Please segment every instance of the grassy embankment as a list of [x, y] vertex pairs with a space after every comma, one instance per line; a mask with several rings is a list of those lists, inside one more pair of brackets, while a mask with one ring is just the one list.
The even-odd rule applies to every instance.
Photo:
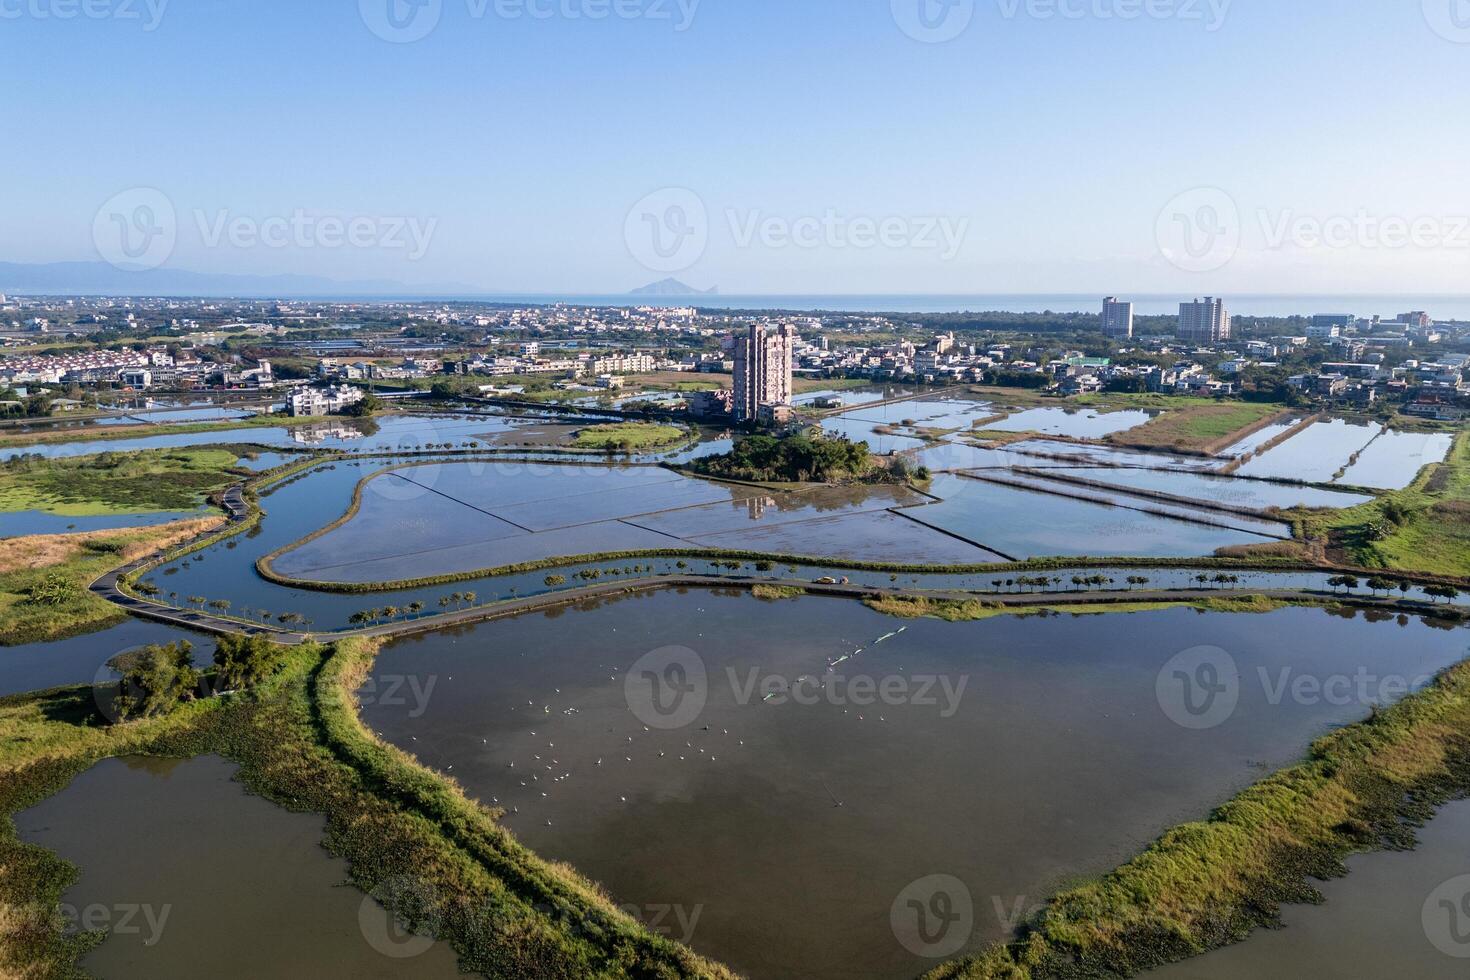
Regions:
[[[0, 813], [13, 814], [63, 789], [70, 779], [104, 757], [141, 753], [181, 757], [215, 752], [242, 763], [241, 779], [254, 791], [294, 811], [326, 814], [325, 848], [348, 862], [353, 883], [368, 893], [387, 881], [407, 881], [416, 887], [397, 890], [416, 907], [395, 909], [410, 921], [438, 920], [437, 936], [453, 945], [467, 969], [505, 978], [656, 977], [731, 977], [723, 968], [645, 930], [572, 870], [537, 859], [496, 824], [496, 813], [467, 798], [455, 784], [424, 769], [406, 755], [375, 740], [360, 723], [352, 694], [371, 665], [376, 647], [351, 640], [332, 649], [309, 644], [286, 652], [280, 670], [251, 695], [187, 703], [166, 716], [109, 727], [99, 715], [90, 689], [73, 689], [0, 700]], [[65, 936], [49, 914], [78, 872], [55, 855], [16, 840], [13, 823], [0, 823], [0, 976], [72, 976], [77, 957], [98, 940], [94, 936]]]
[[1324, 543], [1329, 559], [1365, 568], [1413, 571], [1470, 580], [1470, 433], [1461, 432], [1446, 462], [1427, 467], [1407, 489], [1385, 494], [1371, 502], [1347, 510], [1298, 514], [1302, 536]]
[[1243, 402], [1220, 402], [1196, 399], [1175, 399], [1187, 403], [1170, 409], [1142, 426], [1108, 436], [1105, 441], [1114, 445], [1147, 450], [1161, 450], [1185, 453], [1211, 454], [1243, 438], [1284, 413], [1280, 405]]
[[1415, 827], [1431, 817], [1437, 805], [1470, 793], [1470, 663], [1442, 673], [1435, 685], [1313, 744], [1306, 760], [1251, 786], [1204, 821], [1175, 827], [1134, 860], [1098, 880], [1055, 895], [1019, 942], [937, 968], [929, 980], [1051, 980], [1055, 978], [1127, 976], [1242, 940], [1254, 929], [1278, 925], [1280, 903], [1321, 901], [1311, 879], [1342, 876], [1346, 856], [1371, 849], [1412, 847]]
[[0, 512], [39, 510], [70, 517], [137, 514], [161, 511], [185, 511], [199, 507], [205, 496], [235, 482], [245, 471], [236, 468], [238, 459], [249, 447], [212, 447], [123, 454], [105, 453], [92, 456], [60, 459], [19, 459], [0, 464]]
[[0, 448], [19, 448], [35, 446], [39, 448], [51, 444], [84, 441], [104, 441], [141, 438], [165, 435], [184, 435], [258, 428], [283, 427], [289, 428], [332, 421], [331, 417], [293, 417], [269, 415], [261, 415], [241, 420], [227, 420], [172, 424], [153, 424], [101, 426], [83, 430], [73, 428], [42, 432], [0, 432]]
[[576, 449], [616, 452], [631, 452], [661, 448], [677, 444], [689, 438], [688, 433], [676, 426], [634, 422], [600, 425], [578, 430], [572, 444]]
[[126, 618], [120, 608], [86, 590], [90, 583], [108, 571], [158, 549], [172, 547], [224, 522], [222, 517], [208, 517], [146, 528], [17, 538], [0, 541], [0, 646], [50, 641], [110, 626]]
[[1128, 602], [1060, 603], [1053, 605], [1014, 605], [1009, 603], [978, 600], [954, 601], [922, 597], [889, 596], [864, 600], [864, 605], [877, 612], [900, 618], [933, 618], [951, 622], [972, 622], [1003, 616], [1029, 616], [1054, 614], [1087, 615], [1146, 612], [1177, 608], [1189, 608], [1205, 612], [1264, 613], [1284, 608], [1288, 603], [1263, 596], [1250, 596]]

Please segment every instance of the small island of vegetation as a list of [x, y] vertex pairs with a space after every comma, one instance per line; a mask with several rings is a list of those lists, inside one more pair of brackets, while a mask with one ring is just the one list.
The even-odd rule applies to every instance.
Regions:
[[784, 436], [752, 435], [738, 440], [730, 452], [693, 461], [687, 468], [701, 475], [754, 482], [787, 483], [905, 482], [911, 478], [928, 479], [928, 471], [922, 467], [914, 469], [903, 456], [882, 460], [872, 455], [868, 443], [822, 436], [819, 429], [809, 432]]

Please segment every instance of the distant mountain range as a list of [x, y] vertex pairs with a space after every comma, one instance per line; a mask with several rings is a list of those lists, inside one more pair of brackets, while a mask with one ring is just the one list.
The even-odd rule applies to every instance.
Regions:
[[712, 287], [707, 290], [698, 290], [674, 278], [667, 278], [662, 280], [631, 291], [629, 295], [642, 296], [705, 296], [718, 295], [718, 287]]
[[365, 297], [430, 298], [446, 296], [485, 295], [485, 289], [460, 284], [409, 284], [388, 280], [345, 281], [303, 275], [233, 275], [195, 272], [165, 268], [145, 271], [127, 271], [102, 262], [69, 262], [41, 264], [0, 263], [0, 294], [41, 295], [154, 296], [231, 298], [350, 298]]

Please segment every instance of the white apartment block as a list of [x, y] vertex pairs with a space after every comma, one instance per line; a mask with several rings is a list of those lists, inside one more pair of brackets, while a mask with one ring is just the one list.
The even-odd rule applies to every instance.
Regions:
[[291, 393], [287, 400], [289, 414], [296, 417], [326, 415], [339, 412], [363, 400], [365, 394], [355, 386], [344, 386], [321, 388], [301, 388]]

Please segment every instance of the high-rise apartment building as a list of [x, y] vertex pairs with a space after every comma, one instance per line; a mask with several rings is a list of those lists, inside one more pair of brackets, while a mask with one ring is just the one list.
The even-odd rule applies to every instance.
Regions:
[[1197, 299], [1180, 305], [1179, 334], [1181, 339], [1199, 343], [1213, 344], [1232, 339], [1231, 319], [1222, 299], [1207, 297], [1202, 301]]
[[1115, 297], [1106, 297], [1103, 303], [1102, 318], [1102, 330], [1107, 337], [1121, 339], [1131, 339], [1134, 334], [1134, 308], [1132, 303], [1120, 301]]
[[734, 417], [739, 422], [759, 420], [762, 408], [791, 404], [793, 393], [794, 348], [797, 340], [796, 329], [790, 325], [770, 326], [755, 324], [734, 339]]

